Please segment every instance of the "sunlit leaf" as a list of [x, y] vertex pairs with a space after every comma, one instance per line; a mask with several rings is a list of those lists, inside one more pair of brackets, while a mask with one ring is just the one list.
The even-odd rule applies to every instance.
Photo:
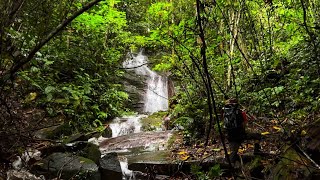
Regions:
[[184, 155], [180, 157], [180, 160], [185, 161], [191, 156], [188, 155]]
[[198, 148], [200, 149], [196, 149], [198, 150], [195, 152], [200, 153], [205, 149], [202, 148]]
[[281, 127], [273, 126], [273, 130], [274, 129], [278, 131], [280, 131], [282, 128]]
[[183, 151], [178, 152], [179, 155], [187, 154], [187, 152]]
[[301, 131], [301, 136], [303, 136], [307, 134], [308, 133], [304, 130]]
[[270, 134], [270, 132], [262, 132], [261, 135], [266, 135]]

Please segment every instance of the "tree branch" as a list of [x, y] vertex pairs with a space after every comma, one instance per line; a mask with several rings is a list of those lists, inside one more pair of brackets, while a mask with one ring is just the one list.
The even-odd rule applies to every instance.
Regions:
[[88, 10], [93, 6], [103, 0], [93, 0], [85, 5], [79, 10], [74, 13], [74, 14], [67, 18], [55, 28], [43, 39], [33, 48], [29, 51], [28, 55], [26, 56], [20, 61], [12, 67], [10, 71], [6, 72], [1, 78], [0, 80], [0, 84], [3, 85], [12, 77], [13, 77], [18, 70], [24, 65], [31, 61], [37, 52], [45, 45], [54, 37], [61, 31], [77, 17], [83, 13]]

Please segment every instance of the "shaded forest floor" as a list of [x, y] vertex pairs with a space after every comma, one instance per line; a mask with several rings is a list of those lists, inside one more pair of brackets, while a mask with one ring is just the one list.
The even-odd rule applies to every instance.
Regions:
[[[241, 164], [236, 164], [234, 174], [231, 174], [227, 166], [227, 163], [224, 158], [224, 151], [218, 132], [215, 131], [215, 138], [212, 138], [208, 146], [203, 145], [204, 139], [200, 139], [189, 143], [183, 137], [183, 132], [179, 132], [171, 146], [171, 159], [180, 162], [194, 161], [203, 162], [210, 160], [220, 163], [220, 169], [217, 169], [217, 174], [227, 178], [231, 178], [236, 175], [242, 178], [247, 178], [262, 179], [278, 177], [279, 178], [287, 176], [293, 179], [302, 179], [313, 177], [320, 177], [319, 169], [307, 158], [302, 154], [306, 151], [316, 164], [319, 164], [319, 147], [320, 138], [318, 134], [320, 127], [320, 114], [310, 114], [310, 116], [299, 122], [288, 119], [281, 121], [274, 119], [261, 118], [257, 120], [248, 122], [247, 127], [248, 132], [262, 133], [263, 137], [260, 143], [263, 154], [259, 156], [253, 156], [254, 141], [245, 141], [239, 150], [239, 154], [244, 162]], [[44, 111], [31, 107], [25, 107], [13, 101], [12, 103], [7, 105], [12, 109], [16, 110], [7, 117], [6, 121], [2, 121], [1, 140], [0, 146], [1, 150], [0, 156], [1, 160], [0, 169], [0, 175], [4, 176], [9, 166], [10, 162], [27, 147], [37, 147], [51, 142], [41, 142], [37, 141], [32, 137], [35, 130], [54, 125], [62, 121], [65, 117], [58, 116], [54, 118], [46, 117]], [[171, 179], [193, 179], [200, 177], [193, 172], [184, 173], [180, 172]], [[200, 168], [196, 170], [203, 175], [208, 175], [208, 168]], [[300, 152], [295, 146], [301, 147]], [[226, 141], [227, 149], [229, 143]]]
[[[309, 152], [311, 147], [312, 141], [318, 141], [315, 134], [312, 131], [319, 126], [314, 126], [315, 122], [320, 119], [318, 115], [311, 116], [302, 123], [286, 119], [280, 123], [277, 119], [263, 119], [251, 121], [247, 124], [247, 132], [261, 133], [263, 139], [260, 141], [261, 151], [261, 155], [254, 155], [254, 140], [245, 140], [242, 144], [238, 152], [241, 158], [241, 163], [232, 164], [234, 169], [233, 173], [230, 173], [228, 164], [224, 154], [224, 149], [220, 137], [213, 138], [207, 147], [203, 142], [192, 143], [192, 145], [186, 145], [186, 142], [181, 132], [180, 132], [172, 146], [172, 150], [171, 159], [178, 161], [195, 161], [199, 162], [214, 161], [221, 166], [216, 170], [218, 174], [228, 179], [238, 177], [246, 179], [248, 178], [259, 179], [287, 177], [293, 179], [301, 179], [319, 177], [319, 168], [302, 154], [306, 151]], [[191, 174], [181, 174], [173, 179], [186, 179], [201, 178], [193, 173]], [[199, 171], [203, 170], [203, 174], [208, 175], [209, 168], [203, 167], [197, 170]], [[228, 152], [230, 154], [228, 141], [225, 139]], [[298, 146], [302, 148], [300, 150], [296, 150]], [[313, 146], [314, 150], [320, 147], [314, 147]]]

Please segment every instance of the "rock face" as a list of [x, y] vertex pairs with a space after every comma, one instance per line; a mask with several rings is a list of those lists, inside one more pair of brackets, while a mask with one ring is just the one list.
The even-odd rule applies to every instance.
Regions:
[[122, 180], [122, 172], [120, 164], [117, 153], [109, 153], [100, 159], [100, 169], [102, 177], [101, 179], [119, 180]]
[[59, 177], [59, 176], [63, 179], [68, 179], [72, 178], [79, 179], [100, 180], [101, 178], [98, 166], [91, 160], [80, 156], [76, 156], [69, 153], [54, 153], [52, 154], [46, 158], [38, 162], [33, 166], [32, 171], [38, 174], [42, 174], [49, 178]]
[[144, 99], [146, 83], [146, 76], [138, 75], [133, 72], [135, 71], [127, 71], [123, 78], [122, 84], [123, 83], [125, 87], [125, 91], [129, 94], [129, 98], [131, 103], [128, 103], [128, 106], [133, 109], [139, 112], [142, 112], [144, 107]]

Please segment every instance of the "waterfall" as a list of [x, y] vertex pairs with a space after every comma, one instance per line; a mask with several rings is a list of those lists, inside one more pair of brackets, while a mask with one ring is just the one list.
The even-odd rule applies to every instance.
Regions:
[[109, 125], [112, 131], [112, 137], [116, 137], [133, 133], [137, 133], [141, 131], [141, 126], [140, 119], [143, 117], [147, 117], [144, 115], [138, 115], [136, 116], [125, 116], [120, 118], [118, 117], [113, 120]]
[[[159, 111], [168, 110], [168, 78], [160, 75], [153, 71], [147, 66], [148, 62], [148, 58], [140, 52], [136, 55], [131, 54], [123, 63], [123, 67], [130, 71], [134, 71], [137, 76], [142, 76], [145, 82], [141, 83], [142, 85], [145, 84], [144, 93], [140, 93], [143, 98], [143, 113], [153, 113]], [[112, 137], [103, 141], [109, 141], [112, 143], [106, 143], [109, 145], [105, 148], [101, 148], [101, 146], [105, 146], [100, 144], [103, 140], [96, 139], [96, 143], [100, 145], [100, 151], [106, 151], [103, 153], [109, 152], [108, 147], [113, 145], [116, 147], [118, 143], [112, 142], [117, 137], [122, 139], [122, 148], [115, 148], [116, 152], [124, 152], [131, 146], [130, 142], [132, 141], [150, 151], [160, 150], [160, 145], [162, 141], [167, 141], [168, 134], [163, 138], [164, 133], [152, 135], [148, 134], [145, 134], [146, 137], [142, 137], [139, 133], [141, 130], [141, 126], [140, 119], [148, 115], [139, 115], [130, 116], [118, 117], [113, 120], [109, 125], [112, 131]], [[123, 176], [122, 180], [128, 180], [135, 179], [133, 171], [128, 169], [128, 163], [126, 155], [119, 155], [119, 160], [122, 171]], [[155, 143], [156, 145], [152, 144]]]
[[163, 110], [167, 110], [168, 108], [168, 82], [167, 77], [164, 77], [159, 75], [155, 72], [153, 71], [147, 66], [148, 60], [147, 56], [143, 55], [141, 51], [136, 55], [132, 55], [123, 63], [123, 67], [127, 68], [129, 70], [134, 70], [137, 75], [142, 75], [147, 77], [146, 86], [144, 97], [144, 107], [143, 111], [147, 113], [152, 113]]

